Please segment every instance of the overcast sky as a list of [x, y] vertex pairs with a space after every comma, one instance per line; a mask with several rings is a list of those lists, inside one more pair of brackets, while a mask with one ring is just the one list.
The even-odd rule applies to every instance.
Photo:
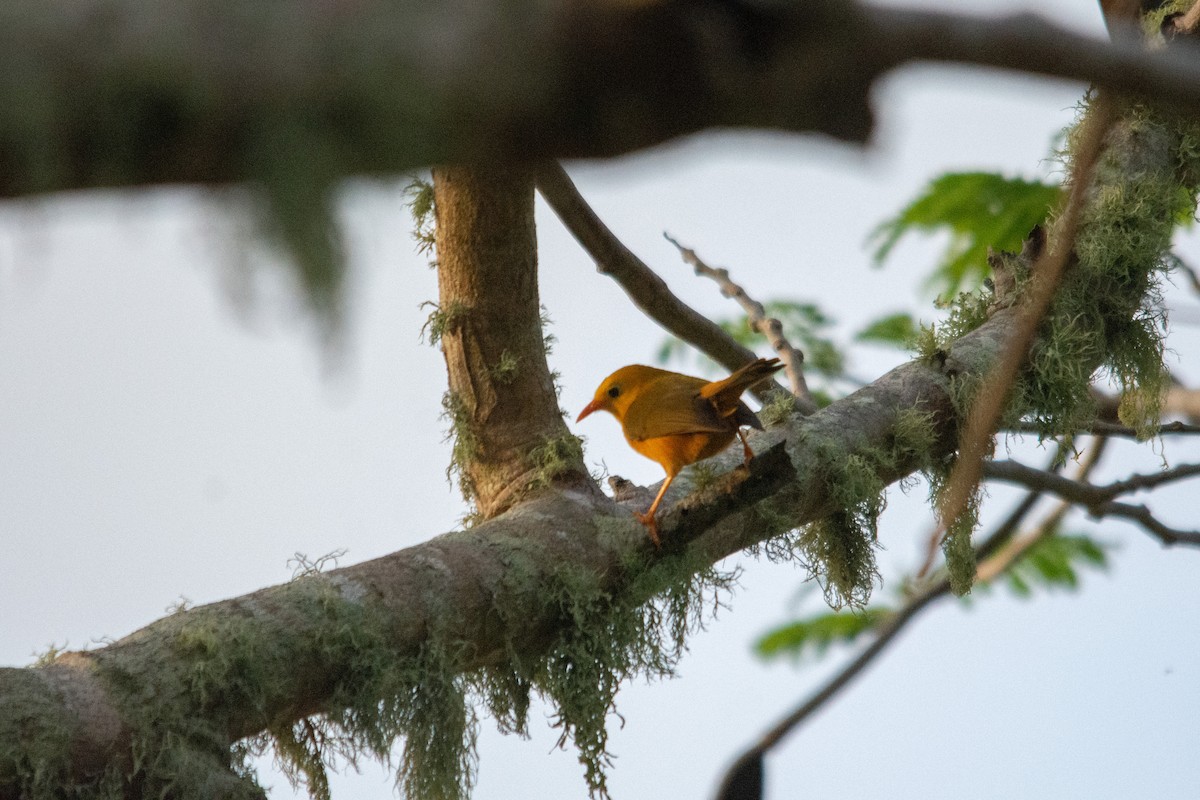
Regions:
[[[8, 552], [0, 564], [0, 665], [23, 665], [49, 646], [78, 648], [125, 635], [159, 617], [182, 597], [198, 605], [288, 580], [294, 552], [314, 557], [344, 548], [343, 565], [382, 555], [453, 528], [466, 509], [443, 475], [448, 456], [439, 415], [445, 372], [439, 352], [419, 342], [423, 301], [436, 297], [435, 275], [413, 250], [400, 180], [347, 185], [342, 206], [353, 263], [345, 344], [334, 355], [322, 349], [280, 270], [258, 269], [247, 298], [246, 257], [226, 197], [184, 189], [78, 195], [0, 206], [0, 533]], [[1197, 551], [1169, 551], [1123, 523], [1093, 526], [1078, 516], [1073, 524], [1119, 546], [1110, 573], [1088, 573], [1081, 592], [1021, 602], [996, 591], [965, 606], [948, 602], [925, 614], [860, 681], [793, 737], [768, 761], [769, 797], [935, 798], [1196, 797], [1200, 789], [1200, 637]], [[875, 94], [880, 129], [867, 152], [808, 137], [710, 135], [608, 163], [568, 166], [598, 214], [690, 304], [717, 317], [736, 313], [712, 285], [694, 277], [662, 235], [666, 230], [759, 296], [817, 302], [837, 319], [842, 341], [868, 320], [896, 310], [935, 314], [917, 286], [934, 261], [938, 242], [906, 242], [885, 270], [871, 269], [866, 235], [933, 176], [945, 170], [979, 169], [1046, 178], [1052, 137], [1071, 120], [1082, 86], [978, 70], [909, 68], [889, 78]], [[707, 798], [729, 759], [806, 695], [834, 665], [763, 664], [750, 651], [758, 634], [821, 602], [795, 568], [731, 559], [744, 573], [731, 605], [693, 644], [675, 681], [626, 687], [617, 700], [625, 724], [612, 720], [614, 798]], [[591, 263], [547, 210], [538, 205], [542, 293], [558, 340], [551, 365], [562, 374], [562, 404], [577, 413], [602, 378], [621, 364], [651, 361], [662, 336]], [[557, 752], [546, 706], [535, 707], [530, 740], [502, 736], [484, 719], [477, 798], [579, 798], [587, 794], [573, 751]], [[910, 499], [894, 490], [881, 529], [880, 565], [886, 577], [912, 569], [931, 521], [919, 488]], [[587, 438], [587, 461], [644, 484], [660, 480], [661, 469], [628, 449], [614, 420], [601, 414], [574, 429]], [[1200, 375], [1197, 299], [1170, 291], [1179, 324], [1172, 333], [1173, 368], [1194, 386]], [[1174, 440], [1156, 448], [1118, 443], [1107, 461], [1109, 477], [1200, 457], [1198, 445]], [[334, 782], [335, 797], [392, 798], [388, 770], [369, 763]], [[1076, 28], [1100, 35], [1100, 12], [1089, 0], [1036, 4]], [[1196, 527], [1194, 487], [1152, 501], [1169, 523]], [[901, 353], [860, 347], [852, 352], [852, 372], [871, 379], [904, 359]], [[266, 770], [274, 798], [292, 796], [285, 779]], [[957, 8], [1017, 8], [1017, 3], [954, 3]], [[1192, 237], [1179, 252], [1200, 263], [1200, 244]], [[1002, 514], [1010, 495], [995, 491], [991, 516]]]

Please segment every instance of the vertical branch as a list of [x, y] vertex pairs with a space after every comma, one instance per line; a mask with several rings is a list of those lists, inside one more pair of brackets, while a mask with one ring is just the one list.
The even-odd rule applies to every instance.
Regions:
[[484, 518], [495, 516], [514, 504], [529, 489], [560, 480], [587, 481], [579, 444], [564, 425], [546, 358], [538, 293], [533, 176], [516, 170], [453, 167], [434, 170], [439, 292], [436, 326], [447, 365], [449, 388], [444, 403], [455, 441], [452, 468], [458, 472], [464, 493]]

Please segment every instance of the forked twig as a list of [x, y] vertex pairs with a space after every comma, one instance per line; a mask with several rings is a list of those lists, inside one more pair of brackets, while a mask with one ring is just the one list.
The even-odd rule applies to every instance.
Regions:
[[711, 267], [698, 256], [693, 249], [684, 246], [664, 231], [664, 238], [677, 248], [685, 262], [692, 266], [697, 275], [710, 278], [717, 283], [722, 295], [735, 300], [746, 313], [751, 328], [763, 335], [784, 364], [793, 395], [797, 398], [799, 411], [806, 415], [814, 413], [818, 408], [806, 383], [803, 371], [804, 354], [793, 346], [783, 333], [782, 323], [776, 318], [768, 317], [764, 306], [748, 294], [743, 287], [732, 280], [727, 269]]

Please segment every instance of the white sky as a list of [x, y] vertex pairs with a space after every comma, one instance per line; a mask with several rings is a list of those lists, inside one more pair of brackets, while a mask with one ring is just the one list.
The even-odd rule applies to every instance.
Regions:
[[[342, 564], [379, 556], [452, 528], [465, 509], [442, 475], [448, 457], [438, 413], [445, 372], [438, 352], [419, 343], [423, 301], [436, 297], [435, 276], [412, 250], [400, 182], [348, 186], [343, 207], [352, 251], [352, 305], [342, 357], [329, 363], [275, 272], [262, 272], [257, 302], [230, 301], [240, 239], [216, 210], [225, 201], [185, 189], [64, 197], [0, 207], [0, 534], [8, 549], [0, 565], [0, 665], [23, 665], [50, 644], [79, 648], [147, 625], [182, 596], [201, 604], [287, 580], [291, 554], [349, 550]], [[948, 603], [927, 613], [857, 684], [787, 742], [768, 763], [769, 797], [1011, 798], [1114, 797], [1196, 798], [1200, 785], [1195, 745], [1200, 728], [1200, 596], [1194, 588], [1200, 552], [1164, 550], [1142, 533], [1114, 522], [1101, 535], [1121, 547], [1109, 574], [1088, 573], [1082, 592], [1019, 602], [997, 592], [965, 608]], [[571, 173], [600, 216], [688, 302], [713, 316], [735, 313], [711, 285], [693, 277], [661, 234], [667, 230], [713, 264], [725, 265], [755, 296], [815, 300], [838, 319], [843, 340], [868, 319], [903, 308], [931, 315], [915, 286], [933, 261], [934, 243], [906, 243], [885, 271], [870, 269], [865, 236], [935, 174], [950, 169], [992, 169], [1030, 177], [1046, 175], [1049, 140], [1069, 119], [1082, 87], [975, 70], [914, 68], [891, 77], [876, 94], [881, 127], [868, 153], [809, 138], [715, 135], [606, 164], [571, 166]], [[749, 651], [758, 634], [819, 602], [793, 568], [736, 560], [746, 570], [731, 609], [695, 640], [676, 681], [626, 687], [618, 699], [625, 727], [613, 720], [611, 789], [615, 798], [708, 797], [729, 759], [807, 694], [833, 666], [763, 665]], [[662, 337], [590, 263], [545, 207], [538, 208], [543, 294], [558, 341], [551, 365], [562, 373], [563, 405], [577, 412], [602, 377], [621, 364], [650, 360]], [[484, 720], [477, 799], [584, 797], [584, 783], [573, 753], [552, 750], [557, 736], [536, 707], [530, 741], [501, 736]], [[918, 493], [911, 501], [896, 492], [881, 528], [884, 576], [911, 568], [930, 520]], [[661, 479], [659, 468], [626, 448], [614, 421], [602, 415], [581, 425], [589, 461], [644, 484]], [[372, 764], [334, 780], [335, 797], [392, 798], [391, 775]], [[1180, 375], [1200, 380], [1197, 327], [1180, 326], [1171, 339]], [[1120, 444], [1109, 458], [1107, 476], [1157, 468], [1160, 459], [1147, 448]], [[1044, 10], [1093, 34], [1101, 29], [1095, 3], [1060, 0]], [[1169, 523], [1197, 526], [1188, 487], [1152, 501]], [[853, 372], [873, 378], [902, 358], [887, 350], [854, 350]], [[1196, 444], [1172, 440], [1163, 450], [1172, 463], [1200, 458]], [[1198, 318], [1195, 296], [1172, 292], [1179, 318]], [[292, 796], [284, 779], [264, 772], [276, 798]], [[979, 2], [956, 7], [995, 10], [1016, 5]], [[993, 516], [1004, 512], [1006, 493], [994, 492]], [[1200, 262], [1195, 237], [1180, 252]]]

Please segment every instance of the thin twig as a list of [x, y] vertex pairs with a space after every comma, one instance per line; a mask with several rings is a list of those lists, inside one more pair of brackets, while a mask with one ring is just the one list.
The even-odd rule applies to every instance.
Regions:
[[1006, 460], [989, 462], [984, 465], [983, 473], [985, 477], [1017, 484], [1028, 488], [1051, 492], [1074, 503], [1090, 508], [1110, 501], [1124, 494], [1155, 487], [1200, 475], [1200, 464], [1183, 464], [1161, 472], [1145, 474], [1135, 474], [1126, 479], [1101, 486], [1067, 478], [1013, 461]]
[[[1087, 434], [1136, 439], [1140, 438], [1139, 432], [1133, 428], [1119, 424], [1102, 421], [1096, 421], [1073, 432], [1077, 434]], [[1156, 435], [1193, 435], [1200, 434], [1200, 425], [1190, 424], [1176, 421], [1163, 424], [1155, 431]], [[1018, 423], [1003, 429], [1008, 432], [1034, 434], [1042, 432], [1039, 427], [1031, 423]]]
[[1145, 505], [1135, 505], [1117, 502], [1109, 502], [1089, 509], [1089, 513], [1093, 518], [1116, 517], [1128, 519], [1137, 522], [1149, 533], [1167, 545], [1183, 544], [1200, 546], [1200, 531], [1186, 531], [1169, 527], [1156, 518]]
[[1081, 505], [1092, 518], [1117, 517], [1137, 522], [1149, 533], [1167, 545], [1183, 544], [1200, 546], [1200, 531], [1189, 531], [1172, 528], [1157, 519], [1146, 506], [1117, 502], [1112, 499], [1129, 492], [1156, 487], [1200, 474], [1200, 464], [1186, 464], [1158, 473], [1134, 475], [1127, 479], [1102, 486], [1096, 486], [1079, 479], [1072, 480], [1055, 474], [1009, 461], [987, 463], [984, 472], [987, 477], [1014, 483], [1035, 490], [1054, 493], [1068, 502], [1063, 505]]
[[981, 478], [983, 462], [987, 455], [988, 447], [1019, 370], [1034, 340], [1038, 326], [1047, 313], [1060, 284], [1073, 248], [1094, 166], [1102, 150], [1104, 139], [1116, 118], [1114, 105], [1107, 92], [1100, 91], [1084, 123], [1069, 183], [1070, 190], [1051, 246], [1038, 256], [1032, 268], [1032, 284], [1021, 307], [1013, 334], [999, 359], [984, 379], [967, 419], [958, 450], [959, 457], [952, 471], [939, 505], [940, 524], [930, 536], [926, 560], [918, 574], [926, 575], [933, 564], [944, 529], [964, 511]]
[[664, 231], [664, 238], [678, 249], [684, 262], [690, 264], [697, 275], [710, 278], [717, 283], [723, 296], [734, 299], [746, 312], [751, 328], [762, 334], [783, 362], [793, 394], [797, 399], [799, 411], [806, 415], [814, 413], [818, 408], [807, 385], [803, 371], [804, 356], [784, 335], [782, 325], [778, 319], [767, 316], [764, 306], [749, 295], [742, 286], [733, 282], [726, 268], [712, 268], [698, 256], [693, 249], [685, 247]]
[[[638, 308], [667, 331], [692, 345], [731, 371], [756, 359], [755, 353], [737, 342], [718, 325], [686, 304], [670, 291], [665, 282], [639, 258], [634, 254], [608, 229], [582, 197], [566, 172], [558, 162], [549, 162], [538, 169], [536, 179], [537, 189], [566, 227], [596, 263], [598, 271], [614, 279]], [[760, 402], [770, 401], [771, 391], [751, 390]]]
[[[1038, 526], [1029, 533], [1019, 539], [999, 543], [1004, 548], [1017, 548], [1024, 552], [1028, 550], [1025, 540], [1034, 535], [1039, 540], [1048, 532], [1057, 531], [1065, 515], [1074, 507], [1072, 503], [1061, 500], [1052, 510], [1045, 515]], [[1096, 437], [1075, 471], [1074, 481], [1086, 481], [1097, 467], [1110, 441], [1107, 437]], [[997, 567], [1006, 562], [989, 559], [980, 559], [975, 579], [980, 582], [989, 582], [1002, 573]], [[1065, 446], [1060, 444], [1056, 455], [1047, 471], [1053, 474], [1057, 473], [1060, 458], [1064, 455]], [[1041, 497], [1042, 489], [1031, 489], [1031, 493]]]

